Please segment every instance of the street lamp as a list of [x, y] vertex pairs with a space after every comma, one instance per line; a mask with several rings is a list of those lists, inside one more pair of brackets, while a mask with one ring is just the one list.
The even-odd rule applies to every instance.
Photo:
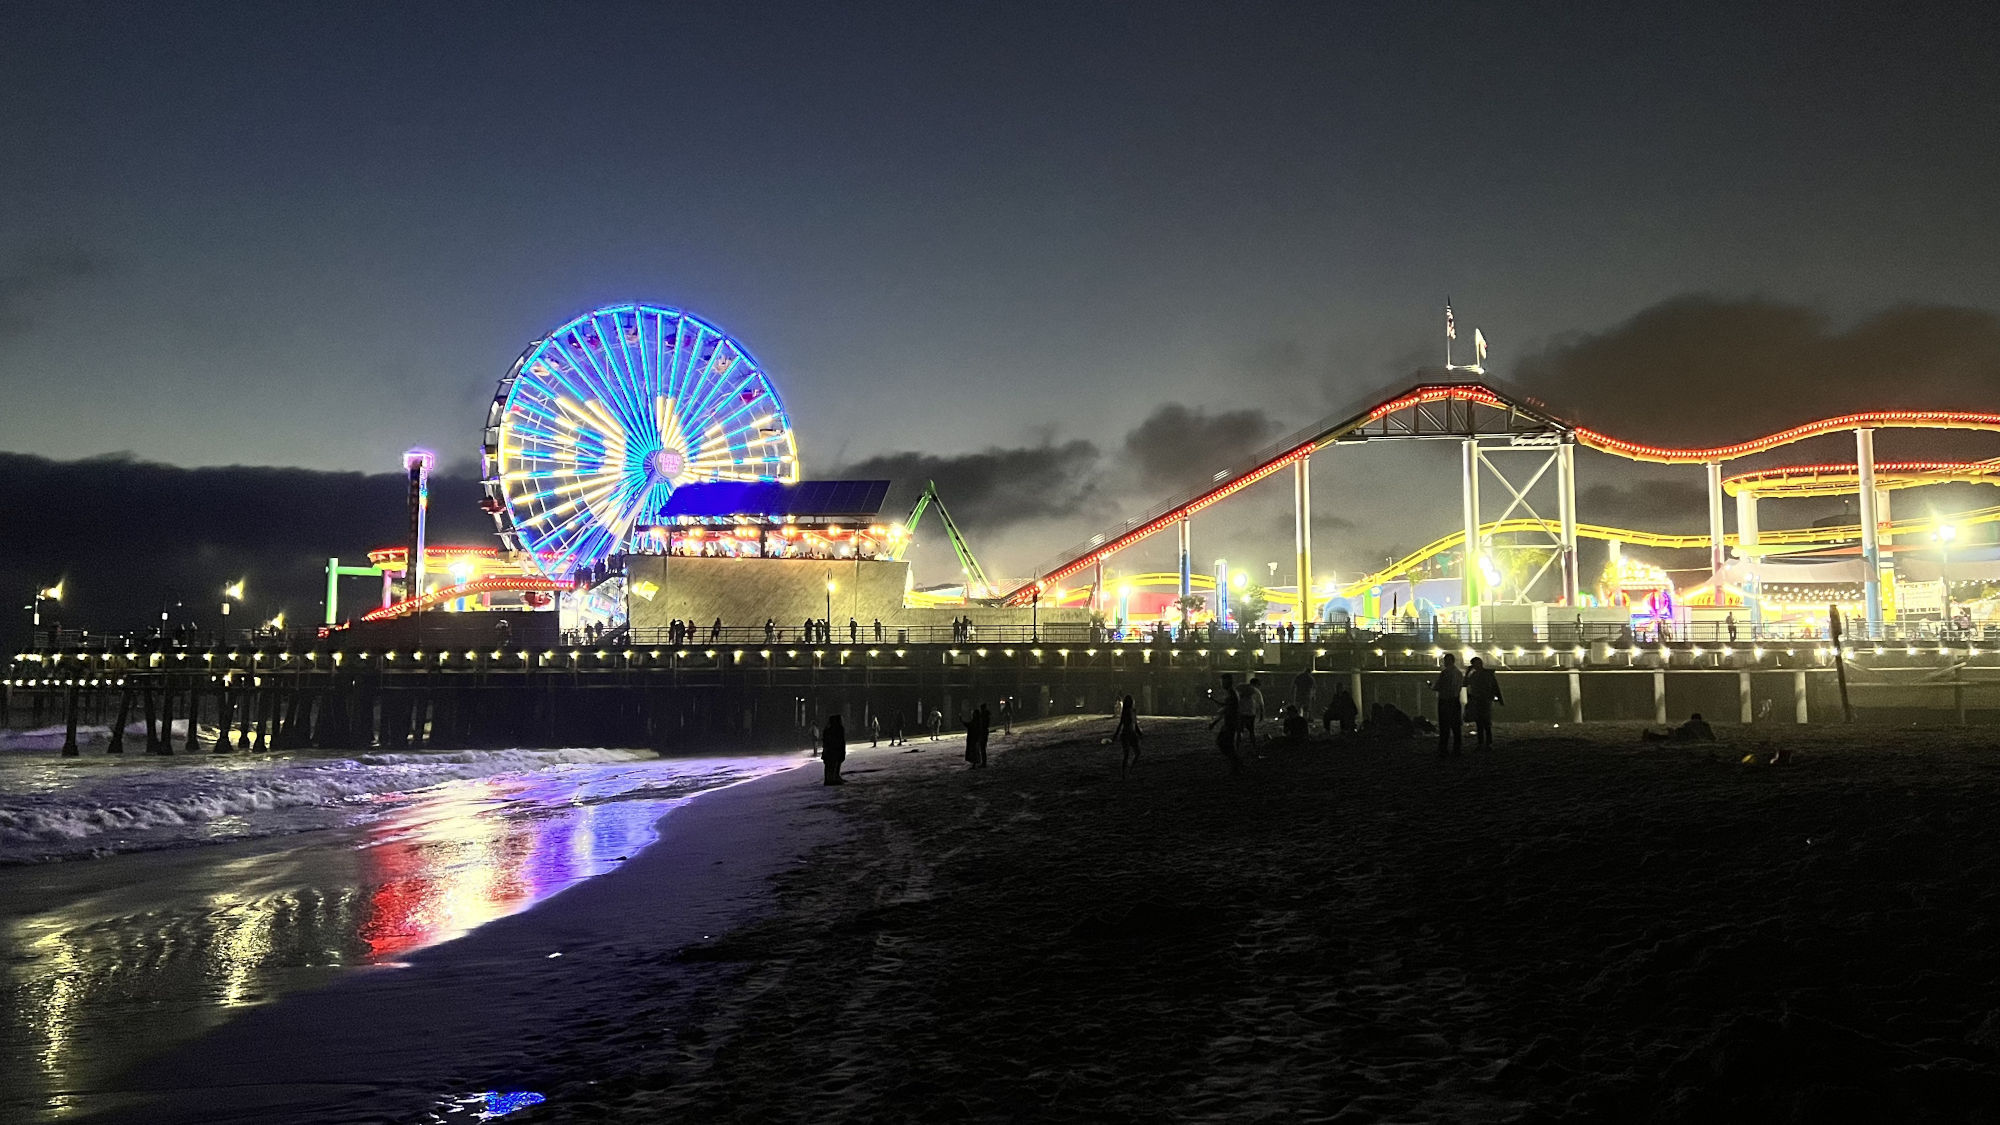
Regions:
[[826, 607], [825, 628], [827, 632], [827, 639], [830, 640], [832, 627], [831, 610], [831, 600], [837, 584], [831, 579], [829, 568], [826, 584]]
[[37, 589], [31, 603], [32, 625], [35, 629], [39, 629], [42, 623], [42, 604], [45, 600], [50, 601], [60, 602], [63, 591], [63, 582], [59, 580], [54, 586]]
[[218, 643], [227, 644], [228, 619], [232, 601], [242, 601], [244, 594], [246, 580], [240, 579], [223, 588], [221, 606], [221, 627]]
[[1938, 525], [1933, 532], [1932, 538], [1939, 545], [1940, 561], [1940, 581], [1944, 623], [1948, 627], [1952, 619], [1949, 588], [1948, 569], [1949, 544], [1957, 537], [1957, 526], [1947, 523]]

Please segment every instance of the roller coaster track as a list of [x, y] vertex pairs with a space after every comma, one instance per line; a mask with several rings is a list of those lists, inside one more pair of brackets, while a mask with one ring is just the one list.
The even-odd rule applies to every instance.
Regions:
[[[1824, 435], [1857, 429], [1951, 429], [2000, 431], [2000, 414], [1948, 411], [1878, 411], [1849, 414], [1813, 421], [1744, 442], [1712, 447], [1668, 447], [1628, 441], [1562, 420], [1528, 396], [1503, 392], [1483, 383], [1423, 383], [1357, 414], [1333, 419], [1288, 437], [1215, 474], [1208, 483], [1063, 553], [1034, 579], [1002, 596], [1000, 604], [1025, 605], [1066, 579], [1336, 442], [1383, 438], [1509, 437], [1559, 441], [1566, 440], [1632, 461], [1665, 464], [1700, 464], [1725, 462]], [[1503, 415], [1496, 425], [1481, 425], [1475, 407]], [[1613, 537], [1639, 543], [1641, 536], [1623, 533]], [[1776, 542], [1782, 533], [1775, 532], [1761, 539]], [[1699, 546], [1709, 543], [1706, 535], [1696, 537]]]
[[[1674, 549], [1708, 548], [1711, 542], [1707, 533], [1679, 534], [1650, 532], [1579, 523], [1576, 530], [1580, 537], [1617, 541], [1634, 546]], [[1340, 596], [1351, 597], [1374, 585], [1400, 577], [1438, 555], [1462, 546], [1464, 531], [1459, 528], [1376, 572], [1341, 586]], [[1760, 533], [1757, 544], [1747, 549], [1747, 553], [1763, 553], [1765, 548], [1857, 541], [1861, 534], [1860, 524], [1779, 530]], [[1481, 537], [1514, 532], [1547, 532], [1548, 524], [1536, 519], [1513, 519], [1482, 524]], [[1929, 517], [1892, 521], [1883, 525], [1884, 536], [1926, 534], [1936, 526]], [[1954, 516], [1957, 525], [2000, 522], [2000, 505]], [[1725, 545], [1740, 547], [1736, 534], [1725, 535]]]
[[569, 583], [536, 576], [516, 575], [492, 575], [433, 590], [416, 599], [407, 600], [377, 609], [363, 616], [362, 621], [377, 621], [402, 617], [414, 612], [430, 610], [461, 598], [488, 593], [512, 591], [555, 593], [572, 588]]
[[[1819, 464], [1773, 468], [1726, 478], [1721, 485], [1730, 496], [1745, 493], [1760, 497], [1791, 498], [1850, 495], [1859, 488], [1859, 471], [1854, 464]], [[1948, 482], [1978, 483], [2000, 485], [2000, 459], [1974, 462], [1876, 462], [1875, 479], [1877, 490], [1894, 490]]]

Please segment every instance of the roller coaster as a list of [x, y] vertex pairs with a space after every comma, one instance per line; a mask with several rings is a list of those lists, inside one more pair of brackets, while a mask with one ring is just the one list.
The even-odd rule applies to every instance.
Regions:
[[[1709, 546], [1717, 570], [1727, 546], [1756, 557], [1772, 546], [1861, 541], [1868, 564], [1868, 614], [1871, 626], [1882, 618], [1877, 577], [1881, 536], [1929, 530], [1929, 521], [1882, 521], [1876, 515], [1877, 492], [1956, 480], [2000, 484], [2000, 460], [1965, 462], [1874, 462], [1872, 436], [1875, 429], [2000, 430], [2000, 414], [1956, 411], [1872, 411], [1828, 417], [1734, 444], [1700, 447], [1669, 447], [1629, 441], [1565, 420], [1529, 396], [1482, 382], [1425, 382], [1354, 414], [1335, 417], [1279, 441], [1214, 474], [1208, 483], [1067, 550], [999, 600], [1002, 605], [1028, 605], [1088, 569], [1101, 568], [1106, 558], [1175, 526], [1181, 533], [1179, 585], [1183, 597], [1196, 585], [1189, 564], [1189, 517], [1289, 467], [1294, 468], [1298, 589], [1311, 613], [1309, 458], [1340, 444], [1390, 439], [1457, 439], [1465, 445], [1465, 526], [1344, 589], [1350, 592], [1403, 573], [1470, 540], [1516, 531], [1549, 534], [1564, 559], [1564, 602], [1576, 603], [1575, 542], [1578, 536], [1673, 548]], [[1572, 451], [1578, 446], [1641, 463], [1706, 466], [1709, 479], [1710, 529], [1707, 535], [1672, 535], [1576, 523]], [[1560, 517], [1481, 520], [1478, 487], [1483, 441], [1555, 450]], [[1822, 496], [1858, 492], [1862, 519], [1858, 525], [1758, 532], [1754, 501], [1761, 496]], [[1724, 463], [1842, 431], [1856, 434], [1855, 463], [1802, 465], [1721, 477]], [[1738, 498], [1739, 535], [1725, 535], [1721, 522], [1724, 492]], [[2000, 507], [1956, 517], [1962, 524], [2000, 521]], [[1474, 568], [1464, 566], [1468, 606], [1479, 604]]]

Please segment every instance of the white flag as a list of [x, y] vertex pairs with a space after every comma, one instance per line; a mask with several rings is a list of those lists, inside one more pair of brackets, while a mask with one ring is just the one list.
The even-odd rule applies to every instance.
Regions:
[[1445, 334], [1448, 339], [1456, 339], [1455, 320], [1451, 306], [1448, 302], [1445, 308]]
[[1482, 363], [1487, 355], [1487, 344], [1480, 330], [1475, 328], [1474, 337], [1476, 357], [1476, 362]]

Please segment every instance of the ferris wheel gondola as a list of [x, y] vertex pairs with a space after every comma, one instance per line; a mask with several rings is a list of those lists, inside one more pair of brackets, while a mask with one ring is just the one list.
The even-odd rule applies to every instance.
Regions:
[[795, 437], [781, 400], [765, 371], [739, 342], [702, 318], [674, 309], [631, 304], [597, 309], [562, 326], [529, 347], [499, 384], [487, 421], [482, 462], [485, 506], [496, 518], [503, 541], [549, 578], [565, 578], [626, 547], [635, 529], [659, 511], [676, 488], [694, 481], [797, 481], [799, 472]]

